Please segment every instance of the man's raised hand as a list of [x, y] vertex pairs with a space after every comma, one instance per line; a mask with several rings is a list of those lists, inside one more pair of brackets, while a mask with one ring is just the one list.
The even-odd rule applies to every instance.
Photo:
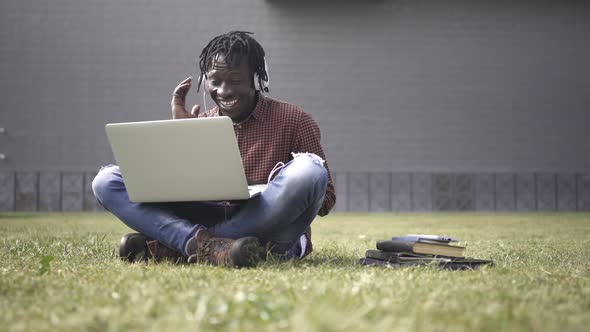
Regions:
[[175, 88], [173, 93], [171, 102], [172, 118], [176, 119], [197, 118], [201, 107], [197, 104], [192, 107], [191, 114], [185, 109], [186, 96], [190, 90], [192, 83], [192, 77], [188, 77], [188, 78], [179, 83], [179, 85]]

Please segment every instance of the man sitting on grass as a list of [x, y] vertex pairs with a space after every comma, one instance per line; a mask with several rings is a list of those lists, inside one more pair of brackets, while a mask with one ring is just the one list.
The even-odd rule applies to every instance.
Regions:
[[[237, 267], [254, 265], [269, 252], [286, 259], [306, 257], [312, 250], [310, 226], [316, 215], [325, 216], [335, 204], [335, 191], [320, 141], [320, 131], [313, 119], [299, 107], [264, 96], [267, 91], [268, 76], [263, 47], [247, 32], [233, 31], [214, 38], [202, 51], [199, 60], [200, 74], [197, 93], [201, 84], [217, 106], [201, 115], [199, 106], [195, 105], [190, 114], [185, 107], [185, 99], [192, 85], [192, 78], [187, 78], [178, 85], [171, 96], [172, 118], [179, 119], [202, 117], [227, 116], [232, 119], [244, 168], [249, 184], [268, 183], [267, 189], [259, 195], [246, 201], [224, 202], [134, 203], [130, 201], [118, 166], [110, 165], [102, 168], [93, 181], [92, 187], [97, 200], [129, 227], [139, 232], [125, 235], [121, 240], [120, 253], [124, 260], [132, 261], [149, 258], [191, 262], [206, 262], [216, 265]], [[187, 153], [191, 153], [190, 145], [185, 142], [168, 142], [172, 145], [185, 144]], [[187, 168], [186, 172], [197, 172], [200, 170]]]

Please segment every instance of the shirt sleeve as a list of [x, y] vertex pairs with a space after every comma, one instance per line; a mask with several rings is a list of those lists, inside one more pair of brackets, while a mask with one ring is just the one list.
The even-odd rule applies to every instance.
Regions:
[[321, 140], [321, 135], [319, 127], [313, 119], [306, 113], [302, 112], [299, 121], [295, 137], [293, 152], [297, 153], [299, 152], [303, 153], [307, 152], [316, 154], [325, 161], [324, 164], [328, 174], [328, 185], [323, 203], [317, 215], [323, 216], [327, 215], [335, 204], [336, 200], [335, 189], [327, 161], [320, 142]]

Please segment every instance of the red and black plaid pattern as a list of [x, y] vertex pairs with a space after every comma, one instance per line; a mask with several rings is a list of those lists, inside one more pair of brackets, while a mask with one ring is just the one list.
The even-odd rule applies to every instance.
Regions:
[[[291, 153], [307, 152], [315, 154], [325, 160], [325, 156], [320, 143], [320, 132], [319, 128], [313, 119], [299, 107], [294, 105], [267, 97], [260, 94], [255, 109], [249, 117], [240, 123], [234, 124], [234, 128], [242, 159], [243, 164], [249, 184], [267, 183], [268, 176], [275, 165], [279, 162], [287, 163], [292, 157]], [[328, 171], [329, 180], [326, 195], [322, 206], [318, 214], [322, 216], [327, 215], [335, 203], [335, 192], [327, 161], [325, 166]], [[219, 107], [215, 108], [199, 115], [201, 117], [212, 117], [219, 116]]]

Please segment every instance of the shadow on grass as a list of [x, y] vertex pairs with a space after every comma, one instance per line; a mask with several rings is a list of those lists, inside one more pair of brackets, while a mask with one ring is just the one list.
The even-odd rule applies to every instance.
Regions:
[[282, 268], [304, 268], [311, 267], [334, 268], [353, 267], [358, 266], [356, 262], [358, 261], [359, 257], [343, 254], [319, 253], [315, 253], [303, 259], [293, 259], [285, 261], [275, 256], [270, 256], [264, 261], [259, 264], [256, 268], [262, 269], [271, 268], [269, 269]]
[[[335, 269], [355, 267], [359, 266], [357, 263], [359, 257], [348, 256], [344, 255], [338, 256], [328, 256], [319, 254], [308, 257], [301, 260], [298, 259], [284, 260], [276, 256], [268, 256], [266, 260], [259, 262], [255, 267], [248, 267], [244, 269], [265, 270], [280, 270], [294, 268], [314, 268], [318, 267], [330, 269]], [[178, 266], [190, 266], [194, 264], [185, 263], [177, 264], [173, 262], [164, 261], [158, 262], [150, 259], [149, 261], [145, 262], [124, 263], [132, 265], [137, 264], [149, 266], [168, 265], [171, 267]], [[194, 265], [210, 266], [214, 266], [207, 263], [195, 263]]]

